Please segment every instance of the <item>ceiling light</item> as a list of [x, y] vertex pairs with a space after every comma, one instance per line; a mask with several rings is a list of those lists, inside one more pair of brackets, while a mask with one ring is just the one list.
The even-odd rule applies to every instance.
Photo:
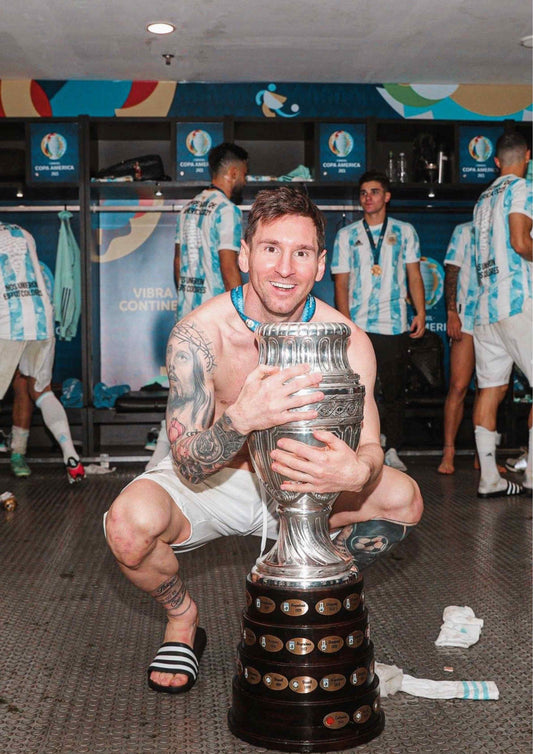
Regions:
[[16, 193], [16, 197], [19, 198], [23, 198], [24, 195], [22, 189], [19, 187]]
[[520, 40], [520, 44], [525, 47], [528, 48], [532, 48], [533, 46], [533, 35], [529, 35], [524, 37]]
[[154, 22], [147, 25], [147, 30], [152, 33], [160, 35], [163, 35], [171, 33], [175, 31], [175, 27], [173, 24], [166, 22]]

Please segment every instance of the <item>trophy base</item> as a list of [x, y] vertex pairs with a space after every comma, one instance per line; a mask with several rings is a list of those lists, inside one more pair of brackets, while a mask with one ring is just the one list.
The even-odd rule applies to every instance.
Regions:
[[246, 584], [247, 606], [242, 615], [242, 634], [237, 653], [237, 674], [233, 681], [233, 703], [228, 715], [229, 728], [234, 735], [249, 743], [271, 749], [299, 752], [338, 751], [365, 743], [380, 734], [384, 726], [384, 716], [380, 706], [378, 677], [374, 673], [373, 645], [369, 637], [368, 615], [364, 603], [363, 580], [359, 574], [340, 584], [301, 589], [254, 582], [249, 574]]

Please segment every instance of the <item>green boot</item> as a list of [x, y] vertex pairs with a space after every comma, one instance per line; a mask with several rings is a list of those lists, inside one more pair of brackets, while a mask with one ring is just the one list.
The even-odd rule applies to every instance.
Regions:
[[23, 455], [18, 453], [12, 453], [10, 460], [11, 469], [13, 473], [16, 477], [27, 477], [31, 475], [31, 470], [26, 461]]

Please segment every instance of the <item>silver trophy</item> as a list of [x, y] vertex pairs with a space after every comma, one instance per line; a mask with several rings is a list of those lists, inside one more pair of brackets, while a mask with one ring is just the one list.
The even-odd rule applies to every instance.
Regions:
[[[312, 436], [315, 429], [329, 430], [355, 450], [358, 446], [363, 415], [365, 389], [351, 368], [347, 356], [347, 347], [350, 330], [344, 323], [289, 322], [280, 324], [263, 324], [257, 332], [259, 341], [259, 363], [284, 368], [298, 364], [309, 364], [312, 370], [324, 374], [319, 389], [325, 394], [322, 402], [312, 405], [319, 413], [314, 420], [297, 421], [297, 412], [312, 406], [295, 409], [295, 420], [290, 423], [251, 433], [249, 440], [250, 454], [261, 484], [264, 501], [276, 500], [279, 517], [279, 535], [274, 547], [256, 561], [251, 573], [252, 581], [265, 584], [302, 588], [343, 583], [354, 576], [353, 560], [340, 552], [334, 545], [329, 534], [328, 521], [333, 504], [339, 493], [313, 494], [283, 491], [279, 488], [284, 478], [272, 471], [270, 454], [281, 437], [287, 437], [317, 446], [322, 445]], [[314, 388], [294, 392], [313, 393]]]

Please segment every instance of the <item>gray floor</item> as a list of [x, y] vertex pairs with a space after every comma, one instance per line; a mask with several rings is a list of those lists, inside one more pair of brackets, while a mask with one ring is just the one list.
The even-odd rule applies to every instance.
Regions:
[[[183, 558], [182, 569], [188, 584], [200, 604], [201, 622], [208, 634], [208, 646], [202, 660], [200, 680], [189, 694], [176, 697], [154, 693], [146, 686], [146, 668], [159, 645], [164, 623], [158, 608], [121, 576], [105, 546], [101, 530], [101, 515], [120, 488], [142, 467], [121, 465], [116, 473], [70, 488], [58, 466], [34, 464], [34, 473], [28, 480], [14, 480], [5, 463], [0, 464], [0, 493], [8, 489], [16, 493], [19, 508], [12, 514], [0, 512], [1, 569], [0, 626], [0, 751], [11, 754], [94, 753], [142, 754], [166, 752], [181, 754], [249, 753], [263, 751], [233, 737], [226, 725], [241, 611], [244, 605], [244, 578], [259, 552], [256, 538], [221, 540]], [[383, 701], [387, 725], [381, 737], [355, 751], [388, 754], [502, 752], [531, 752], [531, 603], [530, 568], [531, 500], [523, 499], [478, 501], [471, 457], [460, 459], [458, 473], [445, 479], [435, 472], [436, 458], [416, 458], [410, 460], [410, 471], [422, 487], [427, 508], [422, 522], [391, 558], [366, 572], [366, 591], [376, 660], [397, 665], [418, 678], [496, 681], [500, 691], [499, 701], [427, 700], [400, 693]], [[433, 645], [439, 631], [444, 606], [468, 604], [485, 623], [479, 643], [467, 649], [438, 649]]]

